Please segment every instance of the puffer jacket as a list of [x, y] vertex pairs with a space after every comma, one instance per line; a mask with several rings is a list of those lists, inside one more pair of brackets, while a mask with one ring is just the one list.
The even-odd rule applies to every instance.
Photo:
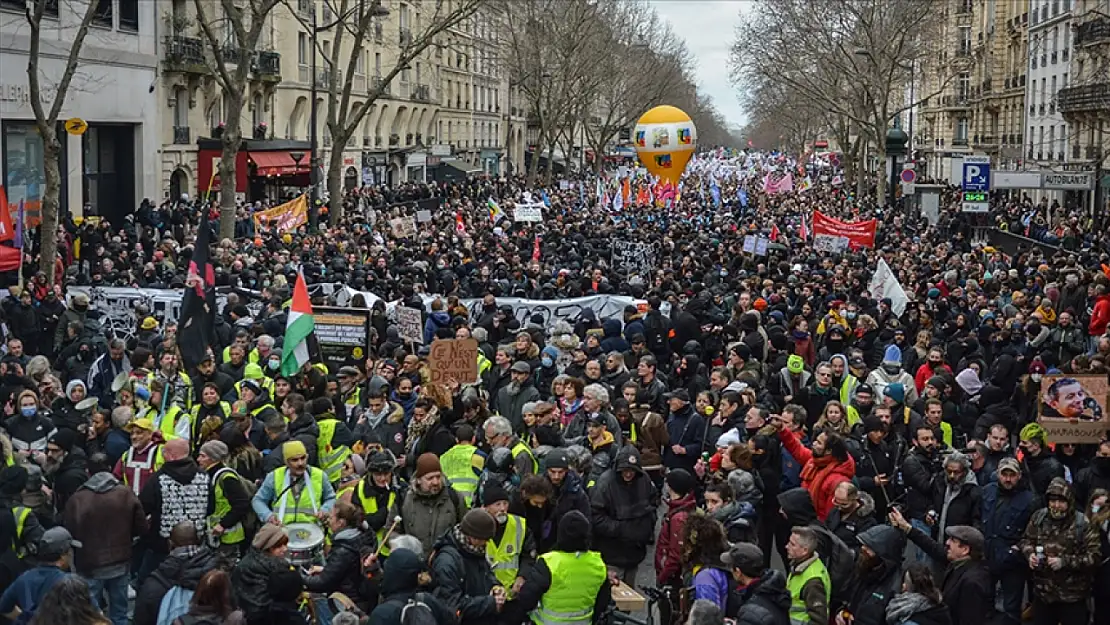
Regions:
[[982, 489], [981, 502], [981, 516], [982, 530], [985, 540], [985, 555], [992, 574], [997, 576], [1014, 567], [1026, 567], [1027, 563], [1012, 549], [1021, 540], [1033, 510], [1034, 497], [1030, 490], [1021, 483], [1013, 489], [1005, 489], [997, 482], [992, 482]]
[[802, 445], [795, 434], [783, 428], [779, 433], [779, 439], [785, 448], [802, 466], [801, 473], [802, 487], [810, 492], [818, 518], [824, 522], [833, 506], [833, 495], [836, 488], [840, 483], [851, 481], [855, 474], [855, 460], [849, 455], [844, 461], [838, 461], [832, 455], [816, 456], [810, 450]]
[[1054, 478], [1046, 489], [1046, 496], [1066, 497], [1069, 505], [1063, 517], [1058, 519], [1052, 517], [1046, 507], [1033, 513], [1019, 546], [1027, 562], [1040, 546], [1045, 557], [1059, 557], [1062, 561], [1062, 567], [1055, 571], [1045, 563], [1031, 571], [1032, 590], [1037, 599], [1049, 603], [1085, 601], [1092, 594], [1093, 577], [1102, 559], [1100, 537], [1097, 527], [1087, 519], [1084, 514], [1076, 510], [1071, 488], [1063, 478]]
[[726, 615], [734, 618], [736, 625], [790, 625], [789, 610], [791, 599], [790, 594], [786, 588], [786, 579], [782, 571], [767, 568], [759, 577], [746, 587], [739, 591], [741, 601], [737, 611], [730, 605]]
[[171, 587], [177, 586], [194, 591], [203, 575], [217, 567], [218, 561], [217, 554], [211, 549], [201, 546], [185, 546], [173, 550], [152, 574], [144, 580], [135, 600], [134, 617], [133, 625], [155, 625], [162, 600]]
[[[619, 451], [615, 467], [602, 475], [590, 493], [591, 505], [591, 520], [594, 542], [607, 565], [622, 568], [637, 566], [645, 558], [647, 546], [654, 536], [656, 512], [652, 502], [655, 496], [655, 488], [650, 479], [639, 467], [640, 463], [639, 453], [627, 445]], [[635, 476], [631, 482], [626, 482], [620, 472], [625, 468], [635, 470]]]
[[656, 544], [654, 558], [654, 568], [657, 578], [657, 584], [661, 586], [671, 581], [680, 574], [682, 563], [682, 542], [684, 528], [687, 517], [696, 507], [696, 501], [693, 493], [689, 493], [681, 498], [667, 501], [668, 508], [665, 513]]
[[359, 597], [358, 593], [363, 577], [361, 567], [362, 556], [373, 552], [376, 545], [375, 535], [370, 532], [362, 532], [357, 529], [350, 528], [339, 531], [332, 539], [332, 545], [325, 562], [323, 571], [316, 575], [304, 576], [305, 589], [311, 592], [330, 594], [334, 592], [340, 592], [355, 600]]
[[275, 557], [252, 547], [233, 570], [231, 576], [235, 602], [249, 619], [266, 614], [272, 602], [267, 589], [268, 580], [275, 572], [293, 569], [285, 559]]

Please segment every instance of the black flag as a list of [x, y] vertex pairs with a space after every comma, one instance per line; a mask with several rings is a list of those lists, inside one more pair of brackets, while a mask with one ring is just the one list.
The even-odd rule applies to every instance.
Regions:
[[193, 370], [204, 358], [208, 349], [215, 349], [215, 318], [216, 310], [214, 272], [209, 259], [210, 222], [202, 218], [194, 250], [189, 265], [177, 336], [179, 350], [185, 370]]

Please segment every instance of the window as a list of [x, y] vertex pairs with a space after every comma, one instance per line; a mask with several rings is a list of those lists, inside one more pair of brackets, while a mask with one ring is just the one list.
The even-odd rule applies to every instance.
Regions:
[[970, 90], [970, 75], [965, 72], [959, 75], [957, 83], [957, 100], [965, 100], [968, 98]]
[[45, 0], [44, 4], [43, 15], [47, 17], [58, 18], [59, 14], [59, 0]]
[[139, 0], [119, 0], [119, 29], [125, 31], [138, 32], [139, 28], [139, 19], [138, 4]]
[[175, 93], [174, 104], [174, 127], [184, 127], [188, 126], [188, 99], [187, 90], [182, 88], [178, 88]]
[[92, 20], [92, 24], [99, 26], [110, 28], [114, 26], [113, 0], [95, 0], [97, 4]]
[[307, 34], [303, 32], [298, 32], [298, 61], [299, 65], [308, 65], [308, 46], [309, 46]]
[[955, 139], [958, 141], [967, 142], [968, 130], [968, 120], [965, 118], [961, 118], [957, 120], [956, 133]]
[[971, 49], [971, 26], [959, 26], [958, 47], [958, 56], [966, 56], [970, 55]]
[[375, 53], [374, 66], [374, 75], [377, 77], [381, 77], [381, 53]]
[[355, 74], [360, 75], [364, 74], [364, 56], [361, 54], [357, 54], [356, 61]]

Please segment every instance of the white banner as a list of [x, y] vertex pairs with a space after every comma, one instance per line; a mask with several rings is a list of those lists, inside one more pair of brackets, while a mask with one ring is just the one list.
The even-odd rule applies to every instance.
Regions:
[[514, 221], [519, 222], [540, 222], [543, 220], [542, 211], [545, 205], [541, 202], [530, 204], [516, 204], [513, 209]]

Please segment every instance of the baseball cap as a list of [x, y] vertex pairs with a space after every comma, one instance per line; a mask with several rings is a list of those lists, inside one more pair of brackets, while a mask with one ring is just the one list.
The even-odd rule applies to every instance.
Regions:
[[148, 431], [154, 431], [154, 425], [152, 420], [148, 418], [139, 418], [141, 419], [136, 419], [128, 423], [125, 427], [128, 431], [135, 429], [140, 429]]
[[998, 465], [998, 472], [1009, 471], [1016, 473], [1020, 475], [1021, 471], [1020, 465], [1016, 459], [1011, 457], [1008, 457], [1001, 460]]
[[733, 568], [738, 569], [746, 576], [756, 576], [760, 574], [763, 568], [764, 554], [758, 546], [748, 543], [737, 543], [721, 556], [721, 562]]
[[38, 542], [38, 549], [37, 554], [40, 560], [48, 561], [60, 557], [72, 548], [80, 548], [83, 546], [81, 542], [74, 539], [70, 532], [64, 527], [59, 526], [50, 529], [45, 532]]

